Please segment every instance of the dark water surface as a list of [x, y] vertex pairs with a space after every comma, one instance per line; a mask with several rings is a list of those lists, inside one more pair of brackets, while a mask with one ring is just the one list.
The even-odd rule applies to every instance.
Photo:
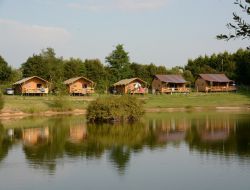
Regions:
[[71, 116], [39, 118], [28, 118], [20, 120], [5, 120], [0, 122], [0, 190], [39, 190], [49, 189], [53, 190], [84, 189], [99, 189], [106, 190], [119, 189], [150, 190], [154, 189], [187, 190], [213, 189], [217, 190], [250, 190], [250, 112], [243, 113], [217, 112], [210, 113], [198, 112], [194, 113], [163, 113], [147, 114], [141, 122], [131, 125], [87, 125], [83, 116]]

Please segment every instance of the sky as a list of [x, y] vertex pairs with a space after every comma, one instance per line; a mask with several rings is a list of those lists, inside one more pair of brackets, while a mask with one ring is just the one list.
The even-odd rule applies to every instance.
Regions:
[[183, 66], [187, 63], [188, 59], [193, 59], [201, 55], [207, 55], [226, 51], [233, 52], [240, 48], [244, 48], [249, 45], [243, 40], [222, 41], [216, 40], [216, 35], [229, 32], [225, 24], [232, 21], [232, 12], [236, 12], [240, 13], [240, 9], [233, 4], [234, 0], [118, 0], [0, 0], [0, 54], [12, 67], [17, 68], [31, 56], [34, 54], [39, 54], [41, 50], [50, 47], [54, 49], [57, 56], [67, 59], [71, 57], [83, 59], [99, 59], [105, 64], [105, 57], [110, 54], [117, 44], [123, 44], [126, 51], [129, 52], [130, 61], [145, 64], [153, 63], [157, 65], [163, 65], [169, 68], [176, 66]]

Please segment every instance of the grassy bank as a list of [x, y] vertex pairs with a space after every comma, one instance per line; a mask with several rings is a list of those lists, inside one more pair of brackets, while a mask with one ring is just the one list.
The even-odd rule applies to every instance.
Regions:
[[91, 101], [96, 98], [94, 97], [76, 97], [64, 96], [59, 98], [54, 96], [4, 96], [5, 103], [2, 111], [5, 112], [12, 111], [30, 113], [35, 113], [49, 111], [67, 111], [77, 109], [86, 109], [87, 106], [90, 100]]
[[166, 95], [148, 95], [145, 99], [146, 104], [145, 107], [148, 108], [182, 108], [203, 107], [224, 107], [222, 106], [228, 107], [232, 106], [233, 107], [243, 107], [250, 106], [250, 94], [246, 93], [213, 93], [209, 94], [201, 93], [191, 93], [186, 95], [182, 94]]
[[[207, 108], [220, 107], [250, 107], [250, 93], [214, 93], [210, 94], [200, 93], [192, 93], [187, 95], [183, 94], [163, 95], [153, 95], [137, 96], [138, 98], [143, 100], [145, 104], [145, 108], [184, 108], [203, 107]], [[66, 96], [62, 97], [62, 101], [58, 102], [54, 96], [45, 96], [41, 97], [37, 96], [33, 97], [34, 96], [4, 96], [5, 103], [2, 112], [14, 112], [36, 113], [48, 111], [66, 111], [78, 109], [86, 109], [90, 101], [94, 100], [100, 96], [108, 96], [106, 95], [95, 95], [93, 96], [86, 96], [78, 97]]]

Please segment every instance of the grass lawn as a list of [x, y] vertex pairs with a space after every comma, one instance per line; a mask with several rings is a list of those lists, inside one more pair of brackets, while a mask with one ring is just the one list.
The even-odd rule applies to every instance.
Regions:
[[211, 93], [207, 94], [203, 93], [191, 93], [189, 94], [184, 94], [162, 95], [150, 95], [146, 96], [145, 101], [146, 102], [145, 107], [148, 108], [178, 108], [182, 107], [186, 108], [197, 107], [206, 107], [235, 106], [239, 107], [244, 106], [250, 106], [250, 94], [244, 93]]
[[[42, 112], [50, 110], [52, 110], [56, 111], [57, 109], [54, 102], [56, 97], [52, 96], [48, 95], [50, 96], [4, 96], [4, 102], [5, 102], [4, 106], [3, 111], [20, 111], [28, 113], [33, 113]], [[96, 98], [94, 97], [76, 97], [64, 96], [62, 102], [62, 104], [67, 105], [65, 110], [81, 109], [85, 109], [87, 106], [89, 101], [90, 101]]]
[[[201, 93], [192, 93], [188, 94], [158, 95], [150, 95], [138, 96], [138, 98], [144, 100], [146, 108], [181, 108], [204, 107], [215, 107], [219, 106], [250, 107], [250, 93], [213, 93], [209, 94]], [[85, 109], [90, 101], [95, 99], [100, 96], [108, 96], [106, 95], [99, 95], [75, 97], [69, 96], [64, 96], [62, 102], [58, 102], [66, 105], [62, 109], [58, 109], [55, 105], [55, 96], [48, 95], [50, 96], [4, 96], [5, 103], [3, 111], [20, 111], [28, 113], [33, 113], [42, 112], [50, 110], [59, 111], [79, 109]]]

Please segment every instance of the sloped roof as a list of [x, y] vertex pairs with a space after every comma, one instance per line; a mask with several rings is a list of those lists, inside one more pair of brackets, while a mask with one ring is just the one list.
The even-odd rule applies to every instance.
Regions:
[[29, 81], [30, 79], [37, 78], [47, 83], [48, 83], [48, 81], [40, 77], [36, 76], [32, 76], [30, 77], [24, 78], [14, 83], [13, 85], [23, 84], [25, 82]]
[[139, 81], [146, 84], [147, 83], [139, 78], [131, 78], [129, 79], [124, 79], [119, 81], [112, 86], [126, 85], [136, 80], [140, 80]]
[[156, 75], [154, 76], [160, 80], [160, 81], [168, 83], [187, 83], [187, 81], [180, 75]]
[[230, 82], [233, 80], [228, 79], [228, 77], [224, 74], [200, 74], [199, 76], [206, 81], [213, 82]]
[[64, 81], [64, 84], [71, 84], [80, 79], [83, 79], [88, 81], [92, 83], [95, 83], [89, 79], [85, 77], [73, 77], [75, 78], [71, 78], [69, 79]]

